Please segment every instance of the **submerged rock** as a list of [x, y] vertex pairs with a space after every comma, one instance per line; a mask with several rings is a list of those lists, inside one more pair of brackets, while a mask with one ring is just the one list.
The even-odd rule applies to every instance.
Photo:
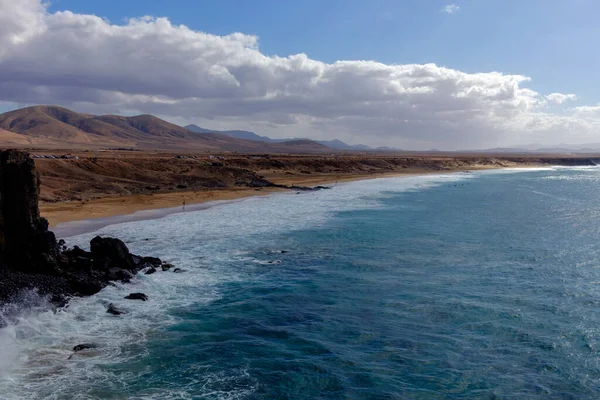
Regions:
[[145, 271], [145, 275], [150, 275], [155, 273], [156, 272], [157, 272], [156, 268], [155, 268], [152, 266], [150, 267]]
[[161, 266], [163, 263], [161, 259], [156, 257], [142, 257], [141, 260], [142, 263], [147, 263], [157, 267]]
[[116, 306], [112, 303], [108, 305], [107, 312], [108, 313], [114, 315], [120, 315], [125, 314], [125, 311], [122, 310]]
[[170, 269], [175, 267], [171, 264], [169, 263], [165, 263], [161, 266], [163, 272], [164, 271], [168, 271]]
[[179, 273], [186, 272], [186, 270], [180, 268], [176, 268], [172, 271], [175, 273]]
[[134, 300], [139, 300], [146, 301], [148, 300], [148, 296], [146, 294], [142, 293], [132, 293], [125, 297], [125, 299]]
[[84, 344], [80, 344], [73, 347], [73, 351], [76, 352], [77, 352], [88, 349], [94, 349], [98, 347], [98, 345], [94, 343], [82, 343]]

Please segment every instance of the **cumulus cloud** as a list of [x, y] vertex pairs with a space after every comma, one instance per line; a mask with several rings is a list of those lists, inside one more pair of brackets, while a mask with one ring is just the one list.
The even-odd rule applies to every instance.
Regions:
[[446, 13], [451, 14], [458, 12], [460, 9], [460, 7], [456, 4], [449, 4], [442, 8], [442, 11]]
[[547, 95], [546, 98], [548, 101], [554, 104], [561, 104], [567, 101], [572, 101], [577, 100], [577, 96], [574, 94], [550, 93], [552, 94]]
[[575, 97], [553, 93], [546, 96], [527, 88], [530, 77], [494, 72], [468, 73], [432, 64], [389, 65], [373, 61], [342, 61], [327, 63], [312, 59], [306, 55], [268, 56], [260, 52], [258, 37], [241, 33], [219, 36], [192, 30], [185, 26], [174, 25], [166, 18], [140, 17], [119, 26], [97, 16], [77, 14], [68, 11], [49, 13], [40, 0], [0, 0], [0, 101], [24, 104], [58, 104], [87, 112], [152, 113], [180, 123], [199, 122], [222, 128], [252, 128], [273, 136], [326, 138], [337, 137], [350, 142], [417, 148], [469, 148], [561, 139], [568, 132], [572, 141], [583, 140], [598, 128], [598, 120], [581, 117], [579, 112], [557, 115], [546, 112], [548, 102], [562, 103]]

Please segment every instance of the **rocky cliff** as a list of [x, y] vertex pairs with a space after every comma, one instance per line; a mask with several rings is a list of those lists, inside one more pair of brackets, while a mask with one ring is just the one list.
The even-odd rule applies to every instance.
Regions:
[[127, 282], [141, 269], [155, 270], [163, 264], [158, 258], [136, 256], [130, 253], [126, 245], [120, 239], [96, 237], [92, 240], [89, 252], [76, 247], [70, 249], [62, 242], [57, 242], [54, 233], [48, 230], [48, 222], [40, 216], [38, 201], [40, 182], [34, 163], [27, 153], [13, 150], [0, 151], [0, 303], [9, 302], [17, 297], [24, 289], [36, 289], [40, 294], [49, 296], [50, 300], [56, 304], [64, 304], [69, 297], [90, 295], [99, 291], [111, 281]]
[[48, 223], [44, 218], [40, 217], [38, 205], [40, 182], [33, 160], [25, 153], [13, 150], [8, 150], [0, 153], [0, 255], [7, 261], [20, 264], [32, 272], [38, 272], [43, 273], [46, 262], [57, 257], [57, 247], [55, 235], [48, 229]]

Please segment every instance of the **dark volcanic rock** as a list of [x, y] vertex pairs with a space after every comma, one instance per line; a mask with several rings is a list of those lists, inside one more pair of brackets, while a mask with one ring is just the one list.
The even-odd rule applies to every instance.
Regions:
[[156, 257], [141, 257], [141, 262], [143, 263], [147, 263], [151, 264], [156, 267], [158, 267], [162, 265], [163, 263], [161, 259]]
[[155, 268], [152, 266], [150, 267], [145, 271], [145, 275], [150, 275], [155, 273], [156, 272], [157, 272], [156, 268]]
[[7, 261], [20, 264], [33, 272], [45, 272], [43, 264], [36, 263], [36, 255], [47, 254], [50, 259], [57, 256], [57, 244], [53, 233], [48, 230], [48, 221], [40, 217], [38, 204], [40, 180], [33, 161], [28, 154], [14, 150], [7, 150], [0, 153], [0, 253]]
[[165, 263], [161, 266], [163, 272], [164, 271], [168, 271], [170, 269], [175, 267], [171, 264], [169, 263]]
[[92, 256], [91, 252], [89, 252], [85, 251], [77, 246], [74, 246], [72, 249], [68, 249], [63, 252], [63, 254], [69, 257], [78, 257], [91, 258]]
[[[120, 239], [96, 237], [90, 242], [91, 252], [85, 251], [78, 247], [68, 249], [64, 240], [57, 242], [54, 233], [48, 230], [48, 222], [40, 216], [38, 203], [40, 181], [33, 162], [27, 153], [14, 150], [0, 151], [0, 304], [10, 302], [18, 298], [27, 289], [35, 290], [40, 295], [46, 297], [56, 305], [64, 305], [70, 296], [88, 296], [96, 293], [113, 281], [128, 282], [141, 268], [150, 267], [155, 270], [162, 265], [162, 261], [155, 257], [143, 257], [132, 255], [126, 245]], [[123, 313], [114, 306], [109, 308], [108, 313]]]
[[148, 300], [148, 296], [146, 294], [142, 293], [132, 293], [125, 297], [125, 299], [134, 300], [139, 300], [146, 301]]
[[108, 313], [114, 315], [120, 315], [125, 314], [125, 311], [122, 310], [113, 304], [112, 303], [108, 305], [107, 312]]
[[70, 282], [70, 290], [66, 293], [82, 296], [90, 296], [97, 293], [105, 287], [107, 282], [102, 280], [87, 276], [81, 277], [74, 277]]
[[105, 269], [115, 267], [126, 269], [132, 271], [137, 270], [137, 266], [128, 248], [121, 240], [114, 238], [104, 238], [97, 236], [91, 240], [90, 244], [91, 252], [96, 267], [100, 269]]
[[94, 349], [98, 347], [98, 345], [93, 343], [82, 343], [84, 344], [80, 344], [73, 347], [73, 351], [76, 352], [77, 352], [88, 349]]
[[129, 271], [124, 269], [118, 268], [110, 268], [106, 276], [109, 281], [117, 281], [126, 282], [124, 283], [130, 282], [130, 280], [135, 276]]

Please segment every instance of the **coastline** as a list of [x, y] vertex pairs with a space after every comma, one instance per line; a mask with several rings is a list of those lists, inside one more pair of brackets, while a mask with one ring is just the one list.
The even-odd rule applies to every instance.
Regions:
[[[112, 197], [108, 197], [84, 201], [72, 201], [40, 204], [40, 212], [49, 222], [52, 229], [61, 232], [68, 226], [75, 227], [77, 222], [88, 224], [99, 219], [97, 226], [107, 226], [103, 221], [111, 220], [115, 221], [147, 219], [160, 218], [152, 214], [164, 216], [175, 212], [191, 211], [209, 207], [214, 203], [223, 203], [241, 200], [249, 197], [264, 196], [277, 193], [293, 192], [293, 189], [286, 189], [274, 187], [264, 188], [229, 188], [199, 191], [185, 191], [144, 195]], [[466, 168], [457, 170], [439, 171], [426, 170], [418, 171], [401, 171], [343, 175], [337, 174], [325, 174], [318, 176], [302, 176], [286, 177], [282, 179], [270, 178], [277, 184], [286, 185], [316, 186], [372, 179], [445, 173], [455, 173], [476, 170], [498, 169], [500, 168]], [[169, 210], [166, 213], [159, 210]], [[204, 204], [206, 207], [197, 207]], [[142, 216], [145, 211], [146, 217]]]
[[538, 156], [446, 155], [382, 155], [334, 154], [326, 156], [304, 155], [257, 155], [247, 154], [197, 155], [153, 154], [147, 153], [123, 154], [117, 153], [102, 153], [99, 158], [86, 153], [79, 154], [77, 159], [36, 159], [35, 163], [41, 179], [40, 210], [53, 228], [62, 223], [126, 215], [141, 211], [187, 206], [214, 201], [228, 201], [289, 190], [299, 190], [303, 187], [327, 186], [335, 183], [383, 177], [511, 168], [528, 168], [554, 165], [573, 166], [597, 165], [600, 160], [587, 157]]
[[[140, 196], [133, 196], [99, 199], [87, 202], [69, 202], [41, 206], [42, 214], [51, 221], [51, 227], [58, 237], [65, 238], [94, 231], [110, 225], [127, 222], [158, 219], [172, 214], [184, 212], [197, 211], [224, 204], [232, 203], [253, 197], [264, 196], [280, 193], [293, 193], [294, 189], [270, 188], [255, 189], [247, 188], [242, 189], [228, 188], [227, 189], [199, 192], [179, 192]], [[505, 169], [502, 167], [482, 167], [480, 168], [467, 168], [445, 171], [433, 171], [429, 170], [404, 172], [400, 171], [342, 176], [295, 177], [291, 179], [281, 180], [276, 180], [278, 184], [316, 186], [384, 178], [403, 177], [440, 174], [451, 174], [463, 172]], [[186, 206], [182, 205], [182, 199], [186, 199]], [[521, 169], [533, 168], [536, 166], [528, 166]]]

